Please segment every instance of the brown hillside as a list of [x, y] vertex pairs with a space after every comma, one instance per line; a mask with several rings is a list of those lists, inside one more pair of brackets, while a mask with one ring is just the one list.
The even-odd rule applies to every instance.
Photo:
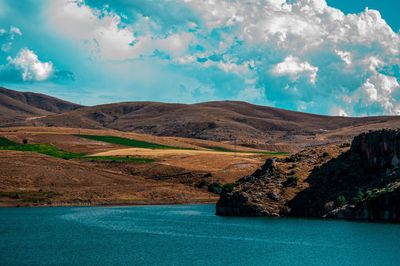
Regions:
[[63, 113], [82, 107], [79, 105], [42, 94], [27, 92], [20, 92], [7, 89], [0, 87], [0, 124], [7, 124], [19, 121], [24, 121], [27, 119], [31, 119], [38, 117], [46, 116], [57, 113]]
[[[50, 101], [49, 106], [62, 106], [62, 104], [51, 104], [54, 99], [49, 96], [48, 100], [26, 101], [21, 100], [17, 103], [29, 103], [31, 108], [35, 108], [30, 115], [30, 119], [14, 119], [15, 122], [0, 121], [0, 126], [50, 126], [101, 129], [106, 128], [129, 132], [135, 132], [161, 136], [171, 136], [229, 142], [233, 143], [235, 139], [238, 144], [250, 147], [254, 147], [274, 151], [295, 151], [302, 147], [350, 141], [354, 136], [362, 132], [384, 128], [400, 128], [400, 117], [392, 116], [368, 117], [355, 118], [324, 116], [291, 111], [270, 107], [255, 105], [246, 102], [228, 101], [209, 102], [196, 104], [180, 104], [149, 102], [129, 102], [110, 104], [79, 108], [75, 105], [59, 109], [53, 108], [47, 108], [37, 103]], [[43, 110], [54, 112], [60, 110], [58, 114], [38, 113], [36, 106], [40, 106]], [[12, 105], [9, 99], [8, 105], [0, 102], [0, 108]], [[77, 110], [66, 112], [68, 108]]]
[[136, 132], [162, 136], [173, 136], [232, 142], [236, 138], [237, 144], [271, 150], [293, 150], [293, 146], [302, 147], [310, 145], [315, 145], [348, 141], [357, 134], [372, 129], [400, 127], [400, 117], [376, 117], [354, 118], [322, 116], [262, 106], [258, 106], [243, 102], [227, 102], [212, 102], [189, 105], [185, 104], [175, 104], [148, 102], [135, 102], [111, 104], [82, 108], [71, 112], [39, 118], [27, 123], [46, 126], [58, 126], [92, 128], [109, 128], [124, 131]]

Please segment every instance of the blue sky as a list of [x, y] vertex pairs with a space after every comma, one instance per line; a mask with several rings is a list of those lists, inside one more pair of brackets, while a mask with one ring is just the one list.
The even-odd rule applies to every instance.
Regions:
[[400, 2], [393, 0], [360, 0], [354, 1], [332, 0], [265, 0], [261, 1], [223, 0], [214, 1], [198, 0], [153, 1], [137, 0], [20, 0], [0, 0], [0, 86], [18, 90], [46, 93], [79, 103], [89, 105], [121, 101], [155, 101], [191, 103], [214, 100], [241, 100], [264, 105], [321, 114], [357, 116], [390, 114], [400, 114], [400, 22], [395, 13], [400, 7]]

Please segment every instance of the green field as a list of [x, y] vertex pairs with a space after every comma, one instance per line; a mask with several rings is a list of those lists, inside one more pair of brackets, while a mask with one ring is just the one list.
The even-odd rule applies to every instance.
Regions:
[[86, 155], [83, 153], [75, 153], [67, 152], [57, 148], [57, 147], [47, 144], [20, 144], [7, 139], [8, 138], [0, 137], [0, 150], [12, 150], [19, 151], [34, 152], [47, 155], [58, 158], [69, 159], [80, 158], [84, 156]]
[[154, 149], [185, 149], [183, 148], [176, 147], [164, 145], [149, 142], [126, 138], [120, 137], [111, 136], [89, 135], [73, 135], [75, 136], [84, 138], [92, 140], [99, 141], [126, 146], [139, 148]]
[[117, 162], [140, 163], [146, 163], [153, 162], [155, 159], [145, 158], [139, 158], [128, 156], [129, 157], [107, 156], [93, 156], [89, 157], [84, 153], [74, 153], [65, 151], [58, 148], [54, 146], [47, 144], [22, 144], [14, 142], [4, 137], [0, 137], [0, 150], [10, 150], [30, 152], [34, 152], [58, 158], [67, 159], [81, 159], [95, 161], [108, 161]]

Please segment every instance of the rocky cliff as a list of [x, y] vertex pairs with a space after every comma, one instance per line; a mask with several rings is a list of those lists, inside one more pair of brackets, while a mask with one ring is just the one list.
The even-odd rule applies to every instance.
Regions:
[[263, 167], [250, 176], [244, 177], [237, 182], [231, 191], [223, 191], [216, 210], [217, 214], [222, 215], [249, 216], [264, 216], [277, 215], [323, 217], [379, 221], [400, 222], [400, 130], [381, 130], [361, 134], [354, 139], [349, 150], [345, 145], [308, 149], [285, 159], [268, 160]]

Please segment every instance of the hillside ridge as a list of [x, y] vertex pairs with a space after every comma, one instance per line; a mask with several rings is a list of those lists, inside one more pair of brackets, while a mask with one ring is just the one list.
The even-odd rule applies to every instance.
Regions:
[[[86, 107], [72, 104], [58, 111], [57, 106], [63, 106], [66, 102], [40, 94], [23, 93], [24, 96], [17, 96], [21, 93], [7, 90], [2, 97], [8, 97], [8, 102], [0, 101], [0, 108], [7, 108], [7, 118], [0, 119], [0, 126], [49, 126], [96, 129], [111, 129], [129, 132], [134, 132], [162, 136], [172, 136], [236, 143], [248, 147], [265, 149], [275, 151], [297, 151], [304, 147], [349, 141], [356, 135], [365, 131], [383, 128], [400, 128], [400, 117], [396, 116], [356, 117], [347, 117], [329, 116], [290, 111], [273, 107], [264, 106], [238, 101], [215, 101], [191, 104], [152, 102], [147, 101], [114, 103]], [[9, 104], [20, 105], [31, 111], [13, 111]], [[31, 94], [44, 100], [27, 101]], [[48, 101], [54, 101], [58, 100], [57, 104], [46, 105]], [[15, 99], [20, 99], [17, 104]]]

